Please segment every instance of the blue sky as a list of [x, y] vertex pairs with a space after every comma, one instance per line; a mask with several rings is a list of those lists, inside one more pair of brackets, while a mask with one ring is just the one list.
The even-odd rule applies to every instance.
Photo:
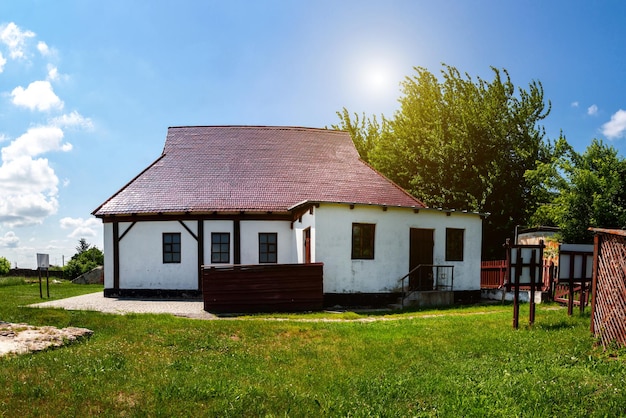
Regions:
[[52, 264], [67, 262], [81, 237], [102, 249], [102, 225], [89, 214], [161, 154], [168, 125], [276, 125], [326, 127], [339, 122], [335, 113], [345, 107], [352, 113], [391, 116], [397, 109], [401, 81], [418, 65], [438, 74], [443, 62], [475, 77], [492, 78], [491, 66], [508, 69], [514, 84], [525, 89], [532, 80], [540, 81], [553, 110], [544, 123], [549, 138], [556, 139], [561, 129], [575, 149], [582, 153], [593, 138], [603, 139], [624, 154], [626, 125], [626, 2], [459, 0], [254, 1], [72, 0], [3, 0], [0, 9], [0, 254], [19, 267], [35, 267], [37, 253], [48, 253]]

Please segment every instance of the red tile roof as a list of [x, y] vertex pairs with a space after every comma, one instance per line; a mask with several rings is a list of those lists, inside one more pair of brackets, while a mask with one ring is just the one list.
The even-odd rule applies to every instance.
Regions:
[[304, 201], [366, 204], [424, 208], [424, 204], [407, 193], [361, 160], [348, 132], [334, 130], [291, 127], [216, 126], [212, 127], [169, 127], [162, 156], [93, 212], [95, 216], [195, 212], [261, 211], [286, 212], [292, 207]]

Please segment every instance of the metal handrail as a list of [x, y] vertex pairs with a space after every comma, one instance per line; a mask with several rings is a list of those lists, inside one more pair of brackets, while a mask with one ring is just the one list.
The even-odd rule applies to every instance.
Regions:
[[437, 268], [434, 278], [433, 284], [437, 283], [436, 282], [436, 278], [439, 277], [439, 268], [451, 268], [452, 270], [450, 288], [451, 291], [453, 289], [454, 275], [454, 265], [446, 265], [424, 264], [420, 264], [414, 268], [401, 278], [397, 281], [401, 282], [402, 296], [401, 303], [402, 301], [402, 308], [404, 308], [404, 299], [412, 293], [421, 290], [416, 290], [409, 292], [410, 293], [405, 292], [404, 282], [406, 278], [419, 269], [423, 267]]

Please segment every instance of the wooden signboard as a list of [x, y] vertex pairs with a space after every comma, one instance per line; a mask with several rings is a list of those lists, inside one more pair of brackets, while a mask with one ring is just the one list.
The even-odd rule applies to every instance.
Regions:
[[46, 271], [46, 277], [47, 297], [50, 298], [49, 291], [49, 254], [43, 254], [37, 253], [37, 264], [39, 275], [39, 280], [40, 298], [43, 298], [42, 291], [42, 277], [41, 270]]
[[542, 239], [538, 245], [510, 245], [508, 239], [506, 245], [507, 251], [507, 257], [509, 268], [510, 285], [514, 291], [514, 311], [513, 326], [516, 330], [519, 325], [519, 290], [520, 286], [530, 286], [530, 305], [529, 324], [532, 325], [535, 319], [535, 295], [536, 285], [543, 283], [543, 250], [545, 246]]
[[574, 297], [574, 289], [576, 284], [580, 284], [581, 291], [580, 298], [580, 309], [583, 313], [585, 304], [585, 290], [592, 281], [593, 271], [593, 245], [577, 244], [562, 244], [559, 248], [559, 270], [558, 277], [559, 283], [568, 283], [568, 315], [572, 315], [573, 311]]

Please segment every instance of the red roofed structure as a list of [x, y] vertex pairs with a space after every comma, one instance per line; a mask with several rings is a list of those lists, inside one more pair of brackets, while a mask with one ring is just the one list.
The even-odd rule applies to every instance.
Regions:
[[292, 207], [307, 201], [383, 205], [416, 208], [425, 208], [424, 204], [404, 191], [361, 160], [349, 134], [345, 132], [323, 129], [277, 127], [220, 126], [216, 127], [177, 127], [169, 128], [164, 150], [160, 158], [94, 212], [99, 217], [130, 214], [238, 212], [240, 211], [290, 213]]
[[[417, 264], [455, 264], [455, 290], [479, 291], [480, 246], [481, 220], [479, 214], [429, 208], [361, 160], [349, 134], [341, 131], [293, 127], [244, 126], [192, 126], [169, 128], [163, 152], [159, 158], [95, 210], [92, 214], [103, 220], [105, 229], [105, 293], [109, 296], [152, 293], [192, 293], [202, 291], [202, 267], [232, 265], [324, 263], [324, 294], [327, 301], [342, 301], [341, 295], [366, 294], [375, 299], [382, 294], [395, 297], [402, 292], [400, 278]], [[475, 273], [477, 286], [468, 276]], [[428, 286], [434, 286], [432, 276]]]

